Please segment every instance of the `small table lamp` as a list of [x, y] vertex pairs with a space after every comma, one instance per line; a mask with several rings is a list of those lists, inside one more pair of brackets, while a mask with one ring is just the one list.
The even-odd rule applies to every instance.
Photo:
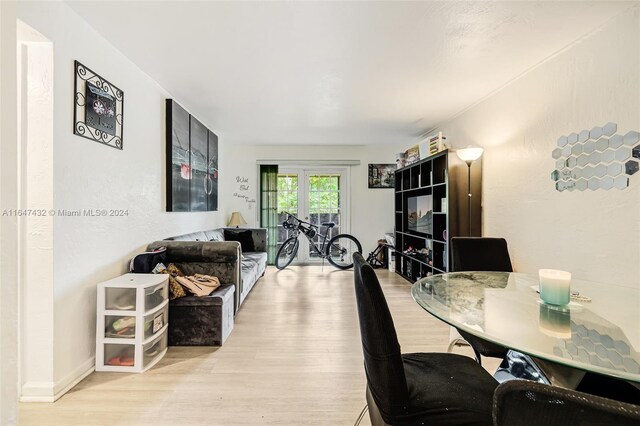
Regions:
[[240, 212], [232, 212], [232, 214], [228, 224], [229, 227], [233, 227], [240, 228], [238, 227], [247, 223], [242, 216]]

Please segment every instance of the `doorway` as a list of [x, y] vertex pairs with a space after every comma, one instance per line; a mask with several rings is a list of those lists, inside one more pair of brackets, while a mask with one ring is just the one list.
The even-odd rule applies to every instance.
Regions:
[[[348, 193], [349, 189], [348, 180], [348, 168], [307, 168], [291, 167], [280, 167], [278, 175], [278, 249], [289, 236], [287, 231], [282, 227], [282, 223], [286, 218], [286, 213], [292, 214], [302, 220], [319, 227], [319, 233], [331, 237], [349, 231]], [[306, 238], [300, 238], [300, 248], [294, 262], [298, 264], [313, 264], [321, 262], [317, 252], [311, 246]], [[326, 222], [334, 222], [335, 226], [331, 230], [320, 225]], [[321, 237], [317, 234], [313, 239], [316, 244], [321, 244]]]

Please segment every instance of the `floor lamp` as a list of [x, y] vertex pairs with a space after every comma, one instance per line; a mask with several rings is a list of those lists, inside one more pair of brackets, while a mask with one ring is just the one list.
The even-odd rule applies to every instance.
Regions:
[[475, 147], [466, 147], [468, 148], [458, 149], [456, 152], [457, 156], [467, 164], [468, 168], [468, 236], [471, 237], [471, 199], [472, 195], [471, 190], [471, 180], [470, 169], [473, 162], [482, 156], [483, 152], [483, 148]]

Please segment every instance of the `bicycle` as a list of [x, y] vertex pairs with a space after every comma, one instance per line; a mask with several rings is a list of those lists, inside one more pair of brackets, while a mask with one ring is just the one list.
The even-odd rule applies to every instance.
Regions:
[[[275, 266], [281, 270], [287, 267], [292, 262], [296, 255], [299, 247], [299, 241], [298, 237], [302, 234], [308, 239], [310, 245], [324, 261], [325, 258], [334, 266], [340, 269], [346, 270], [353, 266], [352, 254], [356, 252], [362, 253], [362, 248], [360, 243], [354, 236], [347, 234], [339, 234], [331, 238], [327, 235], [330, 230], [335, 226], [335, 222], [324, 222], [319, 225], [326, 228], [328, 233], [324, 235], [318, 232], [319, 228], [318, 226], [304, 221], [289, 213], [284, 212], [287, 216], [283, 224], [284, 228], [291, 233], [279, 249], [276, 256]], [[323, 240], [320, 248], [313, 239], [318, 236]]]

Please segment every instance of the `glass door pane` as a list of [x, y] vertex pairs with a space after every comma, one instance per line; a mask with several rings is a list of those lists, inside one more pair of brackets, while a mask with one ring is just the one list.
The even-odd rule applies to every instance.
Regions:
[[277, 245], [278, 249], [289, 236], [288, 231], [283, 228], [282, 223], [286, 218], [286, 213], [290, 213], [298, 217], [299, 213], [298, 200], [298, 175], [294, 173], [279, 173], [277, 180], [278, 218], [278, 241]]
[[[319, 233], [324, 234], [329, 238], [340, 233], [342, 208], [341, 191], [342, 173], [315, 172], [306, 172], [308, 215], [308, 221], [317, 226]], [[316, 260], [320, 257], [313, 247], [309, 247], [307, 253], [309, 260]], [[322, 249], [323, 240], [319, 235], [315, 235], [314, 240], [319, 249]], [[325, 228], [321, 223], [334, 222], [335, 226], [331, 229]]]

